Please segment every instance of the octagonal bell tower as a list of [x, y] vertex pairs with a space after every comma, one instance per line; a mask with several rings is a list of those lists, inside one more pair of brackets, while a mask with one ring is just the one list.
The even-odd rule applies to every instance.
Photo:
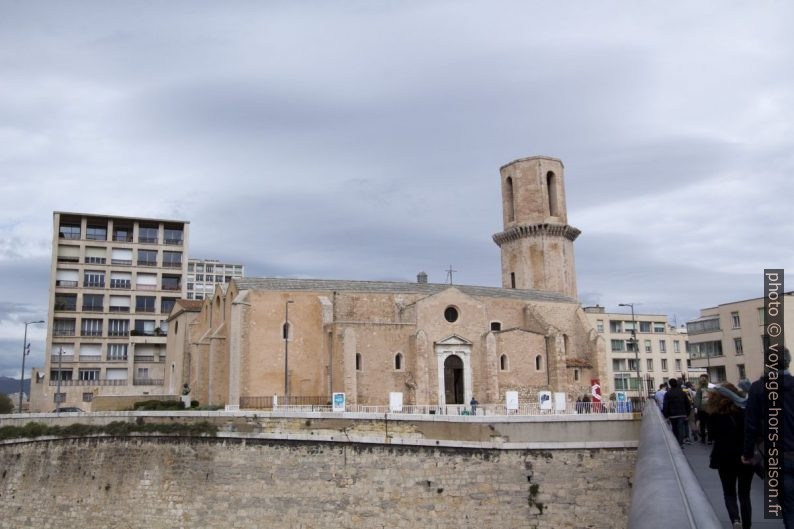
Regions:
[[502, 288], [535, 289], [556, 292], [576, 298], [577, 292], [573, 246], [573, 242], [581, 232], [568, 224], [564, 188], [563, 164], [559, 159], [541, 156], [534, 156], [513, 161], [500, 168], [503, 206], [503, 230], [492, 237], [501, 250]]

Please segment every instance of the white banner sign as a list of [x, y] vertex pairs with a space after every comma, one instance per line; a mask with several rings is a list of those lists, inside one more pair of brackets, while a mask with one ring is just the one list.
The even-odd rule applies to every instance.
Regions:
[[345, 397], [345, 393], [333, 393], [332, 404], [332, 412], [345, 412], [345, 406], [346, 402]]

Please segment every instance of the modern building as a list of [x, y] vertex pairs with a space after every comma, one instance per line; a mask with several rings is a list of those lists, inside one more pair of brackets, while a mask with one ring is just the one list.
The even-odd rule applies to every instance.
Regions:
[[105, 396], [158, 394], [162, 392], [168, 315], [178, 299], [184, 297], [186, 289], [188, 238], [188, 222], [184, 221], [106, 216], [78, 213], [54, 212], [48, 324], [44, 371], [33, 378], [31, 409], [38, 411], [51, 411], [57, 404], [89, 410], [95, 397]]
[[186, 299], [193, 300], [201, 300], [207, 297], [211, 297], [214, 291], [214, 284], [228, 284], [232, 278], [240, 278], [244, 277], [244, 266], [241, 264], [235, 264], [223, 263], [217, 260], [205, 259], [197, 259], [191, 258], [188, 260], [187, 275], [187, 282]]
[[259, 408], [276, 394], [326, 404], [334, 392], [344, 392], [349, 403], [382, 405], [389, 402], [389, 392], [402, 392], [405, 404], [442, 406], [468, 404], [473, 396], [481, 403], [504, 402], [505, 391], [516, 391], [523, 403], [537, 403], [540, 390], [565, 392], [570, 403], [591, 390], [591, 380], [604, 378], [605, 345], [577, 301], [572, 244], [580, 231], [567, 224], [562, 163], [554, 158], [534, 157], [513, 161], [500, 169], [503, 209], [503, 229], [492, 237], [502, 251], [501, 271], [503, 288], [428, 283], [426, 274], [419, 273], [416, 282], [352, 281], [266, 278], [233, 278], [226, 289], [217, 285], [211, 297], [205, 299], [198, 315], [190, 310], [175, 311], [170, 321], [175, 336], [169, 336], [165, 388], [189, 386], [191, 398], [203, 403]]
[[[594, 306], [584, 308], [590, 321], [604, 339], [607, 353], [608, 384], [603, 384], [604, 388], [613, 391], [637, 391], [639, 385], [637, 375], [638, 371], [642, 391], [647, 394], [656, 390], [660, 384], [671, 378], [684, 378], [689, 379], [692, 375], [688, 366], [687, 341], [687, 332], [669, 324], [667, 316], [658, 314], [635, 314], [633, 318], [631, 314], [606, 312], [604, 307]], [[634, 322], [639, 351], [633, 341]]]
[[[701, 309], [699, 318], [687, 322], [687, 328], [690, 339], [691, 360], [693, 367], [706, 368], [712, 382], [728, 381], [735, 384], [742, 378], [754, 380], [763, 375], [765, 342], [764, 333], [764, 297], [746, 300], [726, 303], [713, 307]], [[794, 292], [789, 292], [783, 295], [785, 340], [786, 346], [791, 349], [794, 337]]]

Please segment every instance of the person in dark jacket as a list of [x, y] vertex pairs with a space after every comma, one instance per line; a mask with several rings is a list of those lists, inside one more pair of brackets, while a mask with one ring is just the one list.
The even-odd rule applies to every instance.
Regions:
[[[783, 472], [781, 504], [783, 508], [783, 518], [786, 529], [794, 529], [794, 433], [794, 377], [789, 373], [791, 356], [789, 349], [784, 349], [783, 358], [783, 372], [779, 380], [779, 385], [782, 402], [782, 430], [783, 458], [782, 462]], [[768, 381], [767, 375], [752, 383], [748, 394], [745, 423], [745, 430], [742, 461], [749, 466], [755, 450], [756, 442], [764, 436], [764, 430], [763, 426], [769, 414], [768, 402], [765, 396], [765, 385]]]
[[[708, 418], [708, 429], [714, 443], [710, 457], [710, 468], [718, 470], [723, 490], [724, 500], [729, 517], [735, 528], [750, 529], [752, 517], [750, 490], [754, 474], [752, 467], [743, 464], [741, 459], [744, 442], [744, 428], [745, 412], [736, 402], [740, 399], [730, 398], [741, 393], [734, 385], [728, 383], [721, 386], [722, 391], [713, 391], [709, 401]], [[737, 507], [737, 482], [739, 505]], [[724, 390], [730, 391], [733, 395], [727, 394]]]
[[680, 446], [683, 448], [684, 429], [684, 425], [691, 408], [689, 399], [679, 386], [677, 379], [673, 378], [668, 381], [669, 389], [665, 394], [663, 406], [663, 415], [670, 420], [672, 430]]

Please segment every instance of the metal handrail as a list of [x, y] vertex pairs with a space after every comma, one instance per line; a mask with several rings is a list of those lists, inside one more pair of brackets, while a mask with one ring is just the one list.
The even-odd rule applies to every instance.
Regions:
[[696, 529], [719, 529], [723, 527], [671, 431], [666, 425], [658, 406], [650, 404], [645, 407], [641, 429], [640, 442], [634, 474], [634, 480], [629, 518], [628, 529], [666, 529], [670, 527]]

